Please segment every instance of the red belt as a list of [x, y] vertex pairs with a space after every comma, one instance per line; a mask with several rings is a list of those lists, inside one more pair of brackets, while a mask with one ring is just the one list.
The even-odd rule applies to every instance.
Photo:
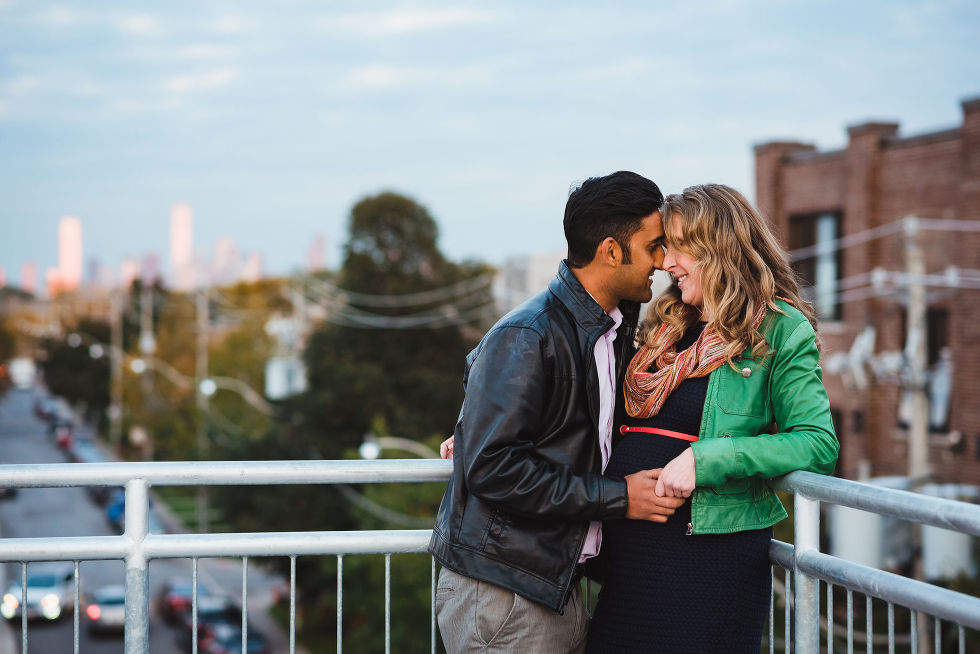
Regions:
[[698, 441], [700, 437], [674, 431], [649, 427], [621, 425], [620, 429], [620, 433], [624, 435], [628, 433], [635, 432], [656, 434], [670, 437], [692, 442]]

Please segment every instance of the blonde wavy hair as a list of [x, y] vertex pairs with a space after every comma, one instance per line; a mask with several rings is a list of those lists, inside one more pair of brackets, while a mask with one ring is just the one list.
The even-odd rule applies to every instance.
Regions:
[[[729, 365], [735, 367], [735, 360], [748, 348], [756, 358], [768, 352], [765, 339], [753, 326], [753, 319], [763, 302], [772, 310], [782, 313], [775, 303], [777, 295], [787, 299], [804, 314], [816, 330], [817, 325], [813, 306], [801, 298], [798, 279], [789, 264], [787, 256], [764, 219], [738, 190], [719, 184], [705, 184], [688, 187], [682, 193], [666, 196], [662, 211], [667, 244], [691, 254], [697, 261], [700, 268], [705, 315], [711, 316], [710, 324], [726, 343], [725, 355]], [[701, 310], [681, 302], [680, 291], [675, 283], [649, 307], [637, 336], [638, 342], [651, 344], [657, 328], [666, 322], [675, 334], [680, 334], [701, 319]], [[679, 216], [680, 234], [674, 219]]]

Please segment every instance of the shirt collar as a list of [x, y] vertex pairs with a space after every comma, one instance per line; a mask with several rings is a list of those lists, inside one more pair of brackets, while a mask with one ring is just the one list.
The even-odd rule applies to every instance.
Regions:
[[[610, 311], [604, 313], [614, 320], [614, 325], [604, 334], [607, 335], [612, 334], [612, 338], [615, 339], [616, 333], [623, 320], [623, 315], [618, 306], [614, 306]], [[599, 305], [598, 301], [586, 290], [586, 291], [593, 300]]]

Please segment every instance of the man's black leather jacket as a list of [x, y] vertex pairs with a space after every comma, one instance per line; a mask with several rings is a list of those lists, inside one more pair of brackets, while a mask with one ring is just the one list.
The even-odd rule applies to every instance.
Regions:
[[[562, 612], [577, 578], [576, 568], [590, 521], [625, 516], [627, 505], [626, 482], [602, 477], [598, 435], [598, 377], [594, 357], [595, 343], [614, 323], [562, 262], [557, 275], [546, 289], [502, 318], [467, 357], [463, 380], [466, 395], [454, 433], [454, 471], [439, 511], [428, 549], [437, 560], [460, 574], [492, 583]], [[640, 305], [626, 301], [619, 306], [625, 317], [615, 338], [617, 380], [621, 380], [627, 362], [625, 354], [633, 340]]]

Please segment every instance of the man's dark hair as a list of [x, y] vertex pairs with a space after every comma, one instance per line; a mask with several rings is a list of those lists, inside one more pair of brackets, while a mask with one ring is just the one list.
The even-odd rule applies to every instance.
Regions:
[[642, 220], [662, 207], [664, 198], [658, 186], [649, 179], [629, 171], [619, 171], [606, 176], [589, 178], [570, 193], [564, 213], [564, 230], [568, 247], [567, 262], [570, 267], [579, 268], [591, 262], [600, 243], [606, 238], [612, 236], [623, 249], [623, 263], [630, 263], [629, 240], [642, 224]]

